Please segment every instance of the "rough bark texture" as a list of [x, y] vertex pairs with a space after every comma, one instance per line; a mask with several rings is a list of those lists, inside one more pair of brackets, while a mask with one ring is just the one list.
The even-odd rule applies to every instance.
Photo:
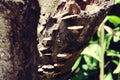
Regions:
[[[39, 34], [39, 43], [38, 47], [40, 55], [40, 59], [41, 59], [39, 64], [38, 69], [40, 79], [45, 80], [67, 80], [71, 75], [71, 70], [76, 60], [85, 47], [87, 46], [89, 41], [91, 37], [96, 31], [98, 27], [105, 17], [111, 7], [112, 4], [113, 6], [114, 1], [112, 0], [88, 0], [84, 1], [80, 0], [65, 0], [67, 1], [59, 0], [50, 0], [52, 1], [46, 0], [46, 3], [48, 3], [52, 5], [45, 5], [45, 4], [41, 2], [41, 12], [40, 25], [39, 29], [40, 33]], [[56, 3], [55, 5], [52, 4]]]
[[7, 21], [5, 17], [8, 16], [4, 14], [7, 14], [7, 10], [5, 10], [1, 9], [5, 7], [1, 7], [2, 6], [4, 6], [0, 4], [0, 75], [0, 80], [6, 80], [7, 78], [12, 80], [13, 79], [9, 76], [14, 76], [11, 74], [9, 74], [9, 72], [13, 72], [13, 68], [12, 61], [8, 59], [12, 58], [11, 57], [10, 50], [10, 42], [8, 36], [9, 38], [9, 33], [11, 29], [10, 26], [10, 24], [8, 20]]
[[40, 12], [39, 4], [38, 4], [37, 0], [0, 0], [0, 80], [37, 80], [37, 58], [38, 54], [37, 49], [37, 26], [39, 18]]

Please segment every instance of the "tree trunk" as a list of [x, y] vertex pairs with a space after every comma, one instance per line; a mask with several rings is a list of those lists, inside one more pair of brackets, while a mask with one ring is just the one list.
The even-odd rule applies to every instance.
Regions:
[[[45, 80], [67, 80], [72, 74], [72, 68], [76, 60], [84, 49], [87, 46], [90, 39], [96, 31], [101, 22], [102, 22], [109, 11], [114, 2], [114, 0], [46, 0], [46, 2], [45, 2], [42, 0], [40, 0], [41, 10], [40, 22], [39, 31], [39, 42], [38, 47], [40, 54], [40, 59], [41, 59], [38, 67], [39, 77], [40, 79]], [[46, 6], [46, 3], [50, 3], [48, 4]]]
[[39, 4], [38, 4], [37, 0], [24, 0], [26, 1], [20, 0], [0, 0], [0, 80], [37, 80], [37, 59], [38, 55], [37, 46], [37, 28], [40, 12]]

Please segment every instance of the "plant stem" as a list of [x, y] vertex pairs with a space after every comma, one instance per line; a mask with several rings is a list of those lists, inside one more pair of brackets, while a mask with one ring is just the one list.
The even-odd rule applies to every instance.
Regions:
[[100, 66], [100, 80], [104, 80], [104, 55], [105, 49], [105, 45], [104, 41], [105, 43], [104, 36], [104, 21], [100, 26], [100, 38], [101, 36], [100, 43], [100, 53], [99, 53], [101, 61], [99, 64]]

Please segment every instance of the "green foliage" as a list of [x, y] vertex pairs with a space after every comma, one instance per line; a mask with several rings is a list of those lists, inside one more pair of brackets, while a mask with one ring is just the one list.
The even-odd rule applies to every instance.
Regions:
[[104, 80], [113, 80], [112, 73], [110, 72], [104, 76]]
[[114, 29], [113, 28], [115, 35], [114, 33], [115, 37], [114, 35], [113, 37], [114, 42], [116, 42], [120, 41], [120, 26], [118, 26]]
[[120, 73], [120, 62], [117, 67], [114, 71], [113, 73], [117, 74]]
[[75, 71], [76, 67], [77, 69], [82, 58], [81, 56], [79, 57], [78, 58], [75, 63], [73, 67], [72, 68], [72, 72]]
[[[93, 37], [90, 42], [88, 47], [83, 51], [81, 55], [76, 62], [72, 69], [73, 72], [74, 70], [74, 72], [79, 69], [78, 73], [77, 73], [76, 77], [71, 78], [71, 80], [93, 80], [88, 78], [91, 76], [93, 76], [97, 74], [98, 73], [99, 73], [99, 69], [102, 68], [98, 65], [103, 61], [101, 60], [105, 60], [105, 64], [104, 62], [102, 63], [104, 66], [103, 68], [108, 70], [109, 71], [105, 71], [104, 76], [104, 80], [114, 80], [114, 78], [113, 78], [115, 74], [116, 74], [120, 75], [120, 52], [116, 50], [110, 48], [110, 46], [111, 42], [116, 43], [120, 42], [120, 17], [119, 17], [116, 15], [108, 15], [105, 19], [102, 24], [102, 26], [106, 26], [103, 24], [107, 21], [108, 21], [114, 25], [114, 28], [110, 28], [108, 25], [105, 29], [107, 31], [103, 34], [105, 35], [101, 35], [101, 33], [100, 29], [98, 29], [97, 34], [98, 39], [96, 40], [95, 41]], [[99, 56], [101, 55], [101, 50], [105, 50], [103, 52], [103, 54], [104, 58], [105, 59], [102, 59], [103, 57]], [[110, 64], [112, 64], [117, 67], [116, 68], [112, 68], [111, 69]], [[116, 0], [115, 3], [116, 4], [120, 4], [120, 0]], [[102, 37], [103, 37], [104, 41], [105, 42], [101, 42]], [[110, 60], [106, 60], [106, 58], [110, 58]], [[101, 46], [101, 43], [102, 43], [103, 46]], [[99, 78], [96, 79], [99, 80]], [[117, 79], [120, 80], [119, 78]], [[97, 75], [99, 76], [99, 74]], [[119, 75], [118, 78], [119, 77], [120, 77]], [[81, 62], [83, 63], [80, 63]]]
[[115, 0], [115, 4], [120, 4], [120, 0]]
[[110, 22], [114, 24], [115, 27], [119, 25], [117, 24], [120, 24], [120, 17], [119, 17], [115, 15], [109, 15], [111, 16], [107, 16], [106, 19], [110, 21]]
[[106, 50], [107, 56], [117, 57], [120, 58], [120, 52], [113, 50]]
[[[86, 48], [83, 52], [82, 54], [83, 54], [86, 62], [89, 63], [87, 62], [91, 61], [91, 59], [87, 61], [86, 60], [88, 56], [93, 58], [99, 61], [100, 63], [101, 61], [99, 57], [99, 53], [100, 47], [97, 43], [92, 43], [87, 47]], [[89, 54], [88, 55], [88, 53], [89, 53]]]

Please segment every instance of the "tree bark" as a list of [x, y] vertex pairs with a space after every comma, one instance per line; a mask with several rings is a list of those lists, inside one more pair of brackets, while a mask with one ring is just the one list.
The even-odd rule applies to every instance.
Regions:
[[0, 80], [37, 80], [37, 58], [38, 54], [37, 47], [37, 28], [40, 12], [39, 4], [38, 4], [37, 0], [0, 0]]
[[[40, 54], [40, 61], [38, 69], [40, 79], [45, 80], [67, 80], [72, 74], [72, 67], [79, 56], [80, 54], [88, 44], [88, 43], [90, 39], [96, 31], [101, 22], [102, 22], [109, 11], [114, 2], [114, 0], [88, 0], [84, 1], [80, 0], [46, 0], [46, 3], [45, 3], [40, 0], [41, 8], [41, 14], [39, 30], [39, 42], [38, 47]], [[52, 5], [46, 5], [47, 2], [48, 3]]]

